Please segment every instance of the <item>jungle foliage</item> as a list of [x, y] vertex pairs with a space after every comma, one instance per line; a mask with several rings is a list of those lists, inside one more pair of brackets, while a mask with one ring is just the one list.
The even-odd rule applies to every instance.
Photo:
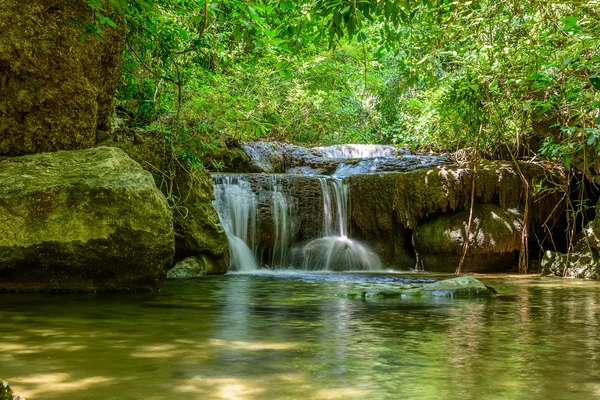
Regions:
[[138, 127], [160, 127], [170, 132], [173, 143], [179, 143], [188, 155], [214, 150], [228, 139], [273, 139], [314, 144], [353, 142], [408, 144], [416, 148], [448, 150], [479, 144], [480, 149], [495, 153], [509, 151], [562, 159], [568, 169], [573, 156], [586, 145], [600, 147], [600, 0], [529, 1], [371, 0], [159, 0], [155, 2], [111, 0], [112, 8], [100, 0], [86, 0], [97, 19], [87, 31], [98, 36], [115, 24], [125, 23], [129, 32], [118, 99], [119, 116]]

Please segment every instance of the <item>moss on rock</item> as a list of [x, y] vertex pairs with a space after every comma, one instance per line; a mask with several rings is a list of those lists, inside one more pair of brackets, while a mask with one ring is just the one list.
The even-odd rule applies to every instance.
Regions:
[[163, 131], [124, 130], [115, 133], [104, 144], [119, 147], [153, 175], [157, 185], [166, 197], [173, 214], [176, 242], [176, 261], [192, 256], [198, 256], [205, 260], [208, 274], [224, 274], [227, 270], [229, 253], [226, 234], [220, 224], [217, 213], [212, 203], [214, 196], [211, 177], [206, 169], [193, 167], [178, 159], [170, 146], [166, 144]]
[[462, 277], [453, 278], [430, 283], [398, 284], [386, 284], [373, 286], [359, 292], [349, 294], [348, 297], [373, 298], [401, 298], [411, 296], [425, 296], [438, 297], [461, 298], [468, 298], [491, 297], [496, 293], [480, 281], [470, 276], [460, 276]]
[[179, 261], [168, 273], [167, 277], [171, 279], [178, 278], [192, 278], [205, 276], [213, 267], [212, 260], [208, 259], [204, 256], [191, 256]]
[[[466, 165], [442, 166], [403, 173], [394, 173], [380, 174], [376, 180], [372, 175], [358, 175], [348, 178], [352, 195], [352, 220], [356, 227], [365, 232], [375, 232], [390, 229], [392, 217], [408, 229], [413, 229], [424, 219], [437, 213], [467, 209], [470, 204], [472, 170]], [[523, 184], [513, 163], [502, 161], [494, 161], [482, 160], [477, 171], [475, 198], [476, 202], [497, 204], [504, 209], [521, 207], [524, 197]], [[542, 165], [530, 163], [519, 163], [519, 167], [530, 182], [545, 182], [545, 169]], [[532, 208], [532, 218], [546, 216], [556, 203], [552, 196], [548, 196]]]
[[[503, 209], [496, 205], [490, 204], [476, 204], [473, 210], [473, 218], [469, 238], [469, 249], [462, 269], [466, 272], [473, 271], [496, 271], [510, 268], [516, 260], [520, 246], [520, 234], [522, 227], [522, 213], [515, 209]], [[413, 241], [420, 263], [420, 267], [428, 271], [453, 272], [458, 266], [466, 236], [469, 214], [468, 210], [435, 217], [421, 224], [414, 230]]]
[[17, 155], [47, 151], [79, 149], [93, 146], [96, 142], [96, 129], [108, 130], [108, 119], [113, 110], [115, 91], [119, 74], [121, 54], [124, 48], [125, 29], [105, 28], [102, 33], [103, 40], [89, 36], [82, 40], [85, 29], [84, 25], [92, 15], [91, 10], [84, 2], [64, 0], [5, 0], [0, 3], [0, 154]]
[[100, 147], [78, 151], [64, 151], [13, 158], [0, 162], [0, 290], [140, 291], [158, 289], [172, 263], [174, 252], [174, 235], [172, 217], [165, 198], [156, 187], [151, 175], [118, 148]]

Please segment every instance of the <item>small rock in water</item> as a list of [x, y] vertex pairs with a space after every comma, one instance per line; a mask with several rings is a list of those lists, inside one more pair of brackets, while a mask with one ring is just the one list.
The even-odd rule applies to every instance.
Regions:
[[495, 290], [493, 292], [485, 285], [480, 281], [470, 276], [463, 276], [455, 278], [436, 282], [424, 285], [421, 289], [424, 294], [429, 294], [440, 297], [464, 298], [477, 297], [488, 297], [494, 294]]
[[168, 273], [167, 278], [171, 279], [178, 278], [191, 278], [205, 276], [208, 270], [206, 257], [200, 256], [192, 256], [184, 259], [178, 262]]
[[439, 297], [462, 298], [467, 298], [490, 297], [497, 293], [493, 288], [489, 288], [480, 281], [470, 276], [461, 276], [461, 277], [449, 279], [431, 283], [400, 284], [399, 285], [389, 284], [373, 286], [359, 293], [361, 294], [354, 293], [347, 295], [354, 298], [358, 297], [365, 298], [369, 297], [392, 298], [403, 298], [409, 296], [428, 296]]

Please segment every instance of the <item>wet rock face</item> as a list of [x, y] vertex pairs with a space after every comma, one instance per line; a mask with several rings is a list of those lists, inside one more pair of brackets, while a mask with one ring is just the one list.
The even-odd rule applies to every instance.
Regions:
[[158, 290], [172, 264], [175, 248], [172, 215], [164, 196], [156, 187], [151, 174], [117, 148], [99, 147], [86, 150], [45, 153], [8, 159], [0, 163], [0, 290], [130, 291]]
[[0, 155], [17, 155], [47, 151], [79, 149], [91, 147], [96, 143], [96, 130], [108, 131], [108, 119], [113, 110], [114, 98], [120, 66], [120, 58], [124, 47], [125, 29], [103, 28], [103, 42], [91, 36], [82, 41], [83, 25], [92, 14], [90, 8], [83, 2], [64, 0], [7, 0], [0, 2]]
[[290, 169], [302, 167], [308, 167], [314, 170], [318, 174], [327, 174], [333, 172], [337, 167], [341, 160], [328, 158], [318, 152], [311, 149], [295, 145], [276, 142], [250, 142], [242, 145], [243, 150], [251, 160], [251, 168], [242, 172], [277, 173], [285, 173]]

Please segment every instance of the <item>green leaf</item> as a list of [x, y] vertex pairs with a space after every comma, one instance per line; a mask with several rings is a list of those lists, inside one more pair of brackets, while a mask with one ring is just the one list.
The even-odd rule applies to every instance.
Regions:
[[587, 145], [591, 145], [596, 141], [596, 137], [593, 133], [589, 135], [587, 141]]
[[590, 76], [589, 79], [592, 85], [595, 89], [600, 90], [600, 73], [597, 73]]
[[563, 154], [563, 157], [564, 165], [566, 169], [570, 169], [571, 162], [569, 154]]

